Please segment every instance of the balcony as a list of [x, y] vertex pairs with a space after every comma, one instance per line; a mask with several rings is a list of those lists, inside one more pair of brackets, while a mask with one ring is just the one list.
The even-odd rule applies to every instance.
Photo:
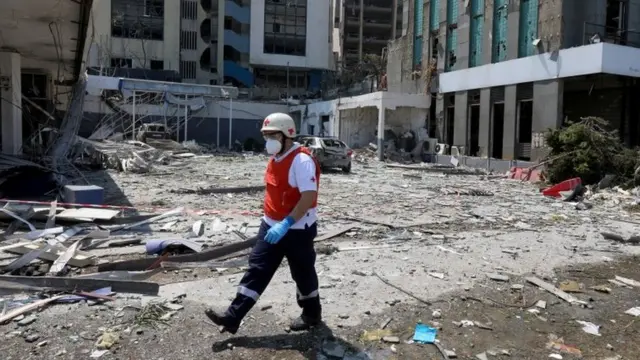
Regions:
[[235, 62], [230, 60], [224, 60], [224, 76], [234, 79], [246, 87], [249, 88], [253, 87], [254, 83], [254, 76], [252, 72], [248, 69], [241, 66]]
[[250, 8], [247, 6], [244, 7], [239, 5], [238, 3], [232, 0], [226, 0], [225, 5], [225, 15], [233, 18], [237, 21], [243, 24], [250, 24]]
[[226, 29], [224, 32], [224, 44], [232, 47], [236, 50], [241, 53], [250, 53], [250, 40], [249, 35], [241, 35], [231, 30]]

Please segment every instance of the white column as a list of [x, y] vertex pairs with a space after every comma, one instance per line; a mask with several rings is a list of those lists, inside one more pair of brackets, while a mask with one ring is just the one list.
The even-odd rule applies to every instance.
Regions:
[[378, 107], [378, 120], [377, 143], [378, 147], [377, 152], [378, 158], [380, 161], [384, 161], [384, 143], [385, 121], [385, 108], [381, 101]]
[[1, 114], [2, 150], [3, 154], [18, 155], [22, 153], [22, 115], [21, 76], [21, 58], [20, 54], [11, 52], [0, 52], [0, 72], [1, 80], [0, 93], [2, 104], [0, 104]]
[[232, 135], [233, 121], [233, 102], [231, 97], [229, 97], [229, 144], [229, 149], [230, 151], [233, 147]]

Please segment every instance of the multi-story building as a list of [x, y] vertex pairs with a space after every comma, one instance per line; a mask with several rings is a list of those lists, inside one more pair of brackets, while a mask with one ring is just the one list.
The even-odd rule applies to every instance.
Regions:
[[402, 5], [398, 0], [334, 0], [334, 20], [335, 36], [339, 39], [333, 40], [338, 44], [336, 48], [340, 65], [347, 68], [362, 61], [365, 54], [371, 54], [382, 55], [383, 48], [387, 47], [388, 41], [396, 38], [401, 34], [402, 18], [397, 15], [403, 10]]
[[[640, 48], [640, 32], [634, 31], [640, 26], [640, 0], [409, 0], [411, 15], [414, 19], [406, 36], [394, 45], [404, 53], [395, 63], [404, 61], [403, 66], [390, 62], [389, 68], [419, 67], [418, 81], [430, 82], [423, 88], [432, 93], [431, 126], [430, 133], [449, 145], [460, 147], [467, 155], [508, 159], [539, 160], [546, 152], [543, 133], [548, 129], [561, 126], [565, 120], [577, 120], [587, 115], [604, 117], [629, 145], [638, 145], [640, 103], [636, 99], [640, 93], [639, 70]], [[393, 74], [389, 71], [389, 84], [417, 81], [406, 72]]]
[[95, 24], [94, 50], [90, 59], [90, 66], [117, 67], [177, 71], [184, 82], [211, 84], [230, 84], [242, 88], [251, 88], [255, 96], [279, 95], [284, 92], [292, 95], [319, 88], [322, 71], [333, 70], [331, 27], [331, 3], [322, 1], [296, 0], [105, 0], [99, 2], [95, 14], [110, 14], [96, 17]]

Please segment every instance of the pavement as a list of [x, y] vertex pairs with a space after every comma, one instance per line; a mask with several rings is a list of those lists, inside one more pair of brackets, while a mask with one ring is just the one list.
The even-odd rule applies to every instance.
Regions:
[[[54, 305], [37, 314], [38, 320], [24, 327], [13, 323], [0, 327], [6, 339], [0, 347], [9, 359], [84, 359], [97, 351], [96, 340], [111, 330], [119, 335], [119, 341], [99, 358], [173, 359], [177, 358], [256, 359], [440, 359], [435, 347], [410, 342], [416, 323], [425, 322], [438, 329], [440, 343], [462, 359], [501, 358], [542, 359], [556, 353], [567, 360], [577, 356], [547, 347], [551, 334], [580, 349], [585, 359], [632, 358], [638, 327], [625, 310], [637, 305], [638, 288], [614, 287], [607, 295], [587, 289], [617, 275], [639, 280], [635, 255], [640, 255], [639, 246], [604, 239], [600, 232], [607, 231], [627, 237], [637, 234], [638, 220], [624, 208], [635, 202], [634, 194], [613, 188], [592, 195], [579, 204], [543, 197], [535, 185], [474, 172], [452, 174], [449, 170], [424, 167], [417, 170], [396, 168], [359, 156], [350, 175], [332, 171], [321, 176], [319, 234], [350, 226], [348, 232], [320, 243], [317, 265], [326, 327], [307, 334], [287, 333], [286, 324], [299, 313], [295, 300], [295, 286], [284, 263], [235, 338], [223, 336], [201, 315], [205, 306], [224, 308], [234, 295], [246, 258], [240, 257], [228, 267], [160, 271], [150, 279], [162, 283], [159, 298], [170, 301], [179, 297], [183, 308], [156, 328], [136, 322], [136, 315], [159, 299], [119, 294], [116, 301], [100, 304]], [[196, 220], [204, 221], [205, 233], [196, 239], [208, 247], [240, 240], [238, 233], [249, 237], [258, 230], [262, 193], [205, 194], [201, 189], [261, 185], [267, 158], [252, 154], [229, 156], [199, 156], [165, 166], [158, 165], [151, 174], [107, 173], [108, 177], [86, 176], [98, 185], [107, 186], [109, 202], [162, 211], [184, 205], [187, 214], [149, 225], [149, 229], [128, 234], [145, 240], [160, 237], [185, 237]], [[551, 283], [573, 278], [583, 285], [581, 295], [592, 307], [575, 307], [524, 281], [522, 276], [532, 274]], [[118, 249], [102, 248], [95, 250], [102, 262], [139, 257], [143, 246]], [[575, 319], [601, 324], [602, 336], [584, 336]], [[550, 307], [532, 314], [533, 300], [546, 299]], [[490, 324], [490, 330], [467, 324], [463, 320]], [[362, 336], [365, 330], [391, 337], [382, 342], [376, 335]]]

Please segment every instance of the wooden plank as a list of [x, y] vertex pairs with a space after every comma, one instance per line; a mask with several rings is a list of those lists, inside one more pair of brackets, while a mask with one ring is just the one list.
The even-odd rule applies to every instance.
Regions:
[[629, 286], [636, 287], [640, 287], [640, 282], [632, 279], [621, 277], [616, 275], [615, 278], [615, 280]]
[[527, 277], [526, 280], [531, 283], [553, 294], [559, 298], [568, 302], [571, 304], [585, 304], [585, 302], [580, 300], [569, 294], [557, 288], [553, 285], [542, 280], [536, 277]]
[[[194, 254], [180, 255], [168, 257], [166, 261], [175, 262], [199, 262], [212, 260], [243, 250], [253, 247], [257, 241], [257, 237], [255, 236], [245, 241], [228, 244], [209, 250]], [[112, 263], [101, 264], [97, 267], [99, 272], [124, 270], [131, 271], [145, 271], [159, 259], [156, 257], [148, 257], [139, 259], [116, 262]]]
[[69, 292], [78, 291], [93, 291], [100, 288], [111, 287], [114, 292], [143, 294], [156, 296], [159, 291], [159, 283], [125, 280], [99, 279], [89, 278], [55, 277], [5, 276], [0, 274], [0, 287], [5, 283], [17, 284], [31, 288], [35, 287], [43, 289], [52, 289], [58, 291], [65, 291]]
[[348, 225], [344, 227], [333, 230], [319, 236], [313, 241], [315, 242], [319, 242], [331, 239], [332, 238], [339, 236], [349, 231], [355, 227], [354, 223], [353, 225]]

